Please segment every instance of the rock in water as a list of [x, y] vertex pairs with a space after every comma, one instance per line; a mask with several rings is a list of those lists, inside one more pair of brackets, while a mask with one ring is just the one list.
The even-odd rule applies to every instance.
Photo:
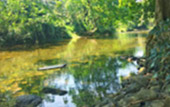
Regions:
[[42, 103], [42, 98], [38, 97], [40, 96], [32, 95], [23, 95], [16, 98], [16, 103], [15, 107], [36, 107], [40, 104]]

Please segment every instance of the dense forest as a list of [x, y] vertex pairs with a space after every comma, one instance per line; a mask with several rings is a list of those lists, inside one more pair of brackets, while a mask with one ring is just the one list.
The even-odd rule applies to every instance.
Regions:
[[11, 0], [1, 0], [0, 3], [0, 46], [5, 45], [28, 44], [41, 44], [47, 42], [54, 42], [61, 39], [65, 38], [69, 38], [73, 37], [77, 35], [81, 36], [85, 35], [85, 36], [97, 34], [102, 36], [106, 34], [106, 35], [110, 35], [116, 32], [131, 31], [135, 29], [147, 29], [151, 28], [153, 24], [154, 8], [154, 0], [145, 0], [141, 1], [129, 0], [104, 0], [100, 1], [96, 0], [91, 1], [89, 0], [73, 0], [75, 1], [67, 0], [18, 0], [19, 1]]

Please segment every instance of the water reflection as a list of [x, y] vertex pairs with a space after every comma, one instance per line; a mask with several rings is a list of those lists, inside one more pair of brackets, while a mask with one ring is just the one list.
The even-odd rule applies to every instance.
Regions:
[[[136, 66], [135, 64], [131, 64], [124, 60], [119, 59], [118, 56], [128, 55], [143, 56], [144, 52], [144, 38], [139, 36], [133, 37], [122, 37], [118, 39], [93, 39], [83, 38], [75, 40], [71, 40], [70, 42], [50, 47], [41, 49], [37, 49], [30, 51], [20, 51], [0, 52], [0, 63], [4, 63], [0, 67], [0, 75], [1, 73], [0, 82], [0, 93], [11, 92], [13, 96], [17, 96], [25, 94], [35, 94], [41, 96], [44, 100], [43, 106], [48, 107], [76, 107], [74, 106], [83, 107], [83, 106], [90, 107], [102, 100], [107, 95], [115, 92], [120, 89], [119, 82], [119, 76], [123, 76], [127, 75], [131, 72], [137, 72]], [[69, 93], [63, 96], [54, 95], [50, 94], [45, 94], [41, 91], [44, 87], [48, 87], [59, 88], [68, 91]], [[62, 63], [67, 63], [69, 66], [61, 70], [37, 71], [37, 68], [43, 66], [48, 65], [59, 64]]]
[[[79, 106], [93, 106], [94, 103], [96, 103], [103, 98], [107, 94], [115, 92], [119, 89], [118, 80], [116, 74], [117, 68], [120, 66], [116, 63], [116, 59], [114, 58], [102, 55], [103, 56], [89, 57], [88, 58], [89, 60], [87, 64], [74, 67], [70, 69], [69, 69], [72, 73], [73, 77], [74, 75], [76, 85], [75, 89], [71, 90], [71, 94], [73, 97], [73, 102]], [[79, 71], [74, 71], [76, 69]], [[78, 72], [80, 73], [77, 73]], [[75, 92], [76, 91], [78, 92]]]
[[[45, 82], [49, 85], [57, 88], [59, 87], [62, 89], [69, 91], [69, 95], [62, 97], [52, 97], [55, 99], [51, 100], [54, 102], [46, 102], [44, 104], [48, 105], [50, 103], [53, 105], [54, 103], [56, 106], [60, 106], [61, 103], [57, 103], [60, 105], [57, 105], [55, 101], [56, 101], [60, 100], [64, 98], [68, 100], [68, 104], [70, 101], [78, 106], [92, 106], [103, 98], [104, 98], [106, 94], [113, 93], [119, 90], [119, 83], [118, 78], [116, 75], [117, 71], [120, 66], [117, 62], [117, 59], [115, 58], [102, 55], [100, 56], [89, 56], [83, 59], [89, 61], [84, 64], [84, 62], [76, 62], [77, 64], [76, 66], [70, 67], [63, 70], [67, 73], [58, 76], [57, 74], [52, 80], [52, 76], [51, 78], [46, 80]], [[75, 62], [73, 61], [72, 63], [74, 64]], [[65, 107], [67, 105], [66, 103]], [[62, 104], [64, 101], [63, 99], [63, 101]]]

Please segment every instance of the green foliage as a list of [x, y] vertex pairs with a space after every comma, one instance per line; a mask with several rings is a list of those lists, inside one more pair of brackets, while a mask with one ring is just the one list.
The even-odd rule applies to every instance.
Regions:
[[21, 0], [17, 1], [13, 0], [9, 0], [6, 2], [0, 1], [0, 10], [2, 10], [0, 14], [0, 40], [1, 44], [3, 44], [8, 45], [29, 43], [33, 44], [38, 43], [43, 43], [50, 40], [56, 40], [64, 37], [68, 37], [68, 35], [64, 26], [64, 21], [60, 15], [57, 10], [58, 6], [55, 7], [56, 3], [54, 0], [54, 4], [49, 5], [39, 0], [33, 0], [35, 1], [27, 0]]
[[146, 28], [150, 22], [154, 15], [154, 0], [144, 0], [141, 2], [137, 2], [134, 0], [99, 0], [61, 0], [50, 0], [46, 1], [40, 0], [8, 0], [6, 1], [0, 1], [0, 45], [28, 44], [37, 44], [35, 43], [41, 44], [43, 43], [61, 39], [62, 38], [67, 38], [75, 33], [79, 35], [90, 35], [97, 34], [101, 35], [105, 34], [110, 35], [117, 31], [119, 32], [124, 31], [136, 29]]
[[[133, 29], [140, 26], [146, 26], [150, 20], [153, 16], [154, 10], [153, 0], [151, 1], [136, 2], [135, 0], [106, 0], [92, 0], [94, 1], [86, 0], [74, 0], [76, 1], [68, 0], [64, 0], [65, 6], [67, 13], [66, 13], [70, 20], [70, 24], [74, 26], [74, 30], [78, 33], [80, 34], [83, 32], [90, 32], [95, 31], [101, 34], [104, 33], [108, 33], [110, 34], [115, 32], [115, 30], [121, 31], [122, 30], [128, 30]], [[147, 22], [144, 21], [147, 20]]]
[[158, 26], [155, 26], [149, 33], [150, 35], [154, 35], [153, 34], [157, 36], [158, 36], [163, 32], [168, 32], [169, 31], [170, 23], [170, 19], [168, 18], [167, 20], [159, 22], [160, 23], [156, 25]]

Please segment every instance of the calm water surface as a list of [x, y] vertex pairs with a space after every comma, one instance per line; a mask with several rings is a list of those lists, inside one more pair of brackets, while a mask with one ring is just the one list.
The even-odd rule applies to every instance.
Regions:
[[[118, 59], [119, 56], [135, 55], [134, 56], [144, 56], [145, 38], [137, 34], [129, 35], [125, 34], [115, 39], [92, 39], [84, 38], [68, 40], [61, 42], [56, 45], [30, 50], [4, 51], [0, 51], [0, 93], [12, 93], [12, 97], [14, 98], [17, 96], [28, 94], [34, 94], [40, 96], [44, 99], [43, 102], [43, 106], [46, 107], [91, 107], [95, 103], [103, 99], [107, 94], [114, 93], [120, 89], [119, 80], [119, 76], [127, 76], [131, 72], [137, 72], [137, 69], [135, 65], [126, 61]], [[69, 91], [67, 95], [62, 96], [42, 93], [41, 91], [43, 87], [51, 87]], [[64, 63], [68, 64], [66, 68], [59, 70], [37, 71], [37, 68], [49, 65], [62, 64]]]

